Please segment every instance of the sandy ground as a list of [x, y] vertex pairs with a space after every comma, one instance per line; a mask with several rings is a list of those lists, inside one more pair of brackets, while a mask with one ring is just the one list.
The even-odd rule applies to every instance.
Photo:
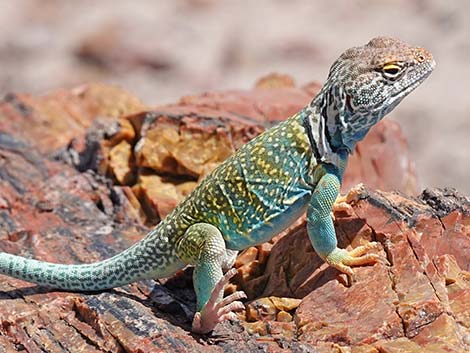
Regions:
[[104, 81], [121, 85], [151, 104], [170, 102], [183, 95], [209, 90], [251, 87], [257, 78], [271, 72], [289, 73], [301, 84], [314, 80], [323, 81], [332, 62], [345, 48], [363, 44], [375, 35], [390, 35], [427, 48], [434, 53], [438, 66], [429, 80], [397, 108], [392, 117], [401, 123], [407, 136], [422, 186], [451, 186], [470, 194], [468, 176], [470, 169], [470, 102], [468, 98], [470, 71], [470, 1], [416, 0], [369, 0], [355, 1], [333, 0], [323, 1], [301, 0], [226, 0], [120, 1], [0, 0], [0, 95], [13, 90], [38, 94], [59, 87], [68, 87], [88, 81]]

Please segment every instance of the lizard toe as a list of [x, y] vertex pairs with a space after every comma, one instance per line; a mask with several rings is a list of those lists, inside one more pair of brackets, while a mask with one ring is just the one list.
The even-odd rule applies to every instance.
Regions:
[[381, 249], [380, 244], [375, 242], [371, 242], [364, 245], [356, 248], [350, 251], [343, 249], [337, 248], [330, 253], [325, 259], [328, 264], [342, 272], [352, 276], [353, 272], [351, 266], [359, 266], [373, 264], [378, 263], [388, 264], [387, 259], [380, 255], [375, 253], [366, 253], [370, 250], [375, 249], [373, 250]]
[[213, 330], [218, 323], [227, 319], [232, 319], [237, 318], [233, 311], [239, 311], [244, 308], [244, 304], [238, 300], [246, 298], [246, 294], [242, 291], [235, 292], [220, 300], [219, 299], [230, 279], [237, 274], [237, 269], [232, 269], [225, 274], [219, 281], [214, 288], [209, 299], [201, 311], [196, 313], [193, 320], [192, 327], [192, 332], [203, 334], [208, 333]]

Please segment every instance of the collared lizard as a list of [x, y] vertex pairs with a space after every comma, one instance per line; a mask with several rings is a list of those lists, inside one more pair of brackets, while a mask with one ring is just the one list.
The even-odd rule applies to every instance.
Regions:
[[266, 131], [242, 147], [213, 171], [160, 223], [135, 245], [109, 259], [97, 263], [76, 265], [53, 264], [0, 252], [0, 273], [50, 287], [78, 291], [102, 290], [119, 286], [143, 279], [167, 277], [189, 264], [195, 266], [193, 278], [198, 310], [193, 319], [193, 332], [208, 333], [222, 320], [233, 317], [233, 311], [244, 307], [240, 300], [246, 296], [241, 290], [223, 298], [224, 287], [237, 271], [232, 269], [224, 275], [223, 270], [232, 267], [237, 251], [269, 240], [291, 224], [307, 210], [307, 233], [317, 254], [329, 264], [344, 273], [352, 275], [352, 266], [374, 263], [382, 260], [377, 254], [366, 253], [377, 245], [370, 243], [348, 251], [338, 248], [335, 231], [330, 211], [339, 193], [341, 181], [348, 157], [358, 141], [362, 140], [372, 126], [380, 120], [406, 96], [426, 79], [435, 67], [432, 55], [425, 49], [409, 45], [399, 40], [378, 36], [365, 45], [348, 49], [332, 65], [326, 82], [313, 101], [295, 115]]

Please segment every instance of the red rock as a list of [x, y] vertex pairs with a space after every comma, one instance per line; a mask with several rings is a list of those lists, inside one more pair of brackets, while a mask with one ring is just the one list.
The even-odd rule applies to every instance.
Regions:
[[140, 111], [146, 108], [140, 100], [117, 87], [95, 84], [79, 86], [72, 90], [61, 90], [39, 97], [23, 94], [8, 94], [0, 104], [0, 131], [13, 134], [26, 140], [42, 152], [48, 153], [67, 146], [72, 140], [83, 137], [87, 128], [91, 126], [92, 121], [97, 117], [111, 117], [115, 118]]
[[[299, 339], [316, 345], [322, 342], [333, 342], [354, 347], [365, 344], [389, 352], [401, 349], [447, 349], [451, 351], [462, 351], [462, 335], [454, 336], [455, 327], [460, 323], [469, 328], [469, 294], [470, 274], [459, 268], [459, 263], [447, 254], [456, 253], [464, 268], [468, 263], [470, 254], [464, 250], [469, 248], [469, 238], [465, 234], [470, 212], [470, 199], [462, 197], [454, 192], [427, 191], [416, 201], [401, 194], [374, 192], [363, 188], [355, 191], [351, 200], [352, 212], [345, 212], [341, 209], [335, 215], [335, 224], [341, 247], [350, 243], [355, 247], [370, 238], [380, 240], [391, 263], [390, 267], [379, 264], [355, 269], [355, 280], [349, 287], [341, 274], [335, 281], [335, 271], [325, 267], [313, 254], [304, 227], [299, 226], [274, 245], [263, 277], [268, 279], [263, 295], [291, 295], [302, 297], [307, 293], [296, 312], [295, 319], [300, 332]], [[456, 244], [454, 248], [444, 247], [437, 249], [433, 244], [446, 241]], [[450, 337], [449, 343], [442, 339], [425, 339], [427, 331], [438, 337]], [[446, 219], [446, 224], [434, 220], [436, 215]], [[424, 227], [432, 232], [420, 233]], [[305, 249], [302, 255], [298, 249]], [[456, 216], [456, 209], [460, 210]]]
[[[276, 339], [287, 340], [291, 341], [296, 339], [296, 331], [297, 329], [293, 321], [284, 322], [278, 321], [272, 322], [267, 322], [267, 324], [269, 335]], [[291, 314], [286, 314], [289, 315]]]
[[270, 243], [264, 243], [258, 246], [257, 245], [258, 253], [258, 261], [263, 264], [265, 264], [272, 248], [272, 244]]
[[197, 177], [210, 171], [228, 157], [234, 151], [232, 143], [229, 138], [230, 130], [222, 126], [215, 120], [202, 121], [189, 116], [179, 121], [164, 113], [161, 114], [143, 127], [140, 131], [141, 138], [139, 142], [136, 156], [137, 166], [150, 169], [159, 174], [183, 175]]
[[303, 90], [291, 87], [277, 87], [272, 89], [258, 88], [247, 91], [235, 90], [218, 93], [218, 92], [205, 93], [201, 95], [183, 97], [178, 104], [178, 105], [200, 109], [210, 109], [234, 113], [240, 116], [248, 117], [252, 120], [262, 122], [271, 122], [284, 120], [290, 116], [296, 113], [313, 98]]
[[428, 325], [422, 327], [419, 334], [412, 340], [421, 346], [426, 351], [458, 352], [463, 352], [470, 347], [463, 345], [461, 334], [459, 332], [458, 325], [452, 317], [445, 313], [441, 315]]
[[[444, 300], [447, 305], [447, 311], [453, 313], [453, 316], [459, 325], [462, 325], [467, 328], [470, 328], [470, 273], [466, 271], [462, 271], [459, 267], [454, 257], [450, 255], [445, 255], [441, 256], [436, 256], [433, 260], [433, 264], [439, 274], [444, 280], [446, 290]], [[470, 341], [466, 344], [470, 346]]]
[[266, 336], [268, 333], [268, 326], [267, 322], [263, 321], [257, 321], [255, 322], [248, 322], [243, 324], [244, 328], [248, 333], [252, 335], [257, 334], [261, 336]]
[[[188, 334], [194, 300], [188, 271], [183, 272], [179, 286], [167, 280], [164, 287], [149, 280], [97, 295], [48, 291], [4, 276], [0, 282], [0, 344], [6, 351], [23, 346], [28, 351], [160, 351], [241, 351], [240, 342], [244, 342], [247, 351], [315, 350], [319, 352], [384, 352], [410, 348], [460, 350], [468, 348], [469, 294], [470, 202], [451, 190], [428, 190], [415, 200], [400, 194], [358, 189], [347, 197], [350, 206], [336, 208], [335, 223], [341, 247], [355, 247], [369, 240], [379, 241], [391, 263], [391, 267], [380, 264], [355, 269], [356, 281], [352, 283], [343, 275], [325, 265], [315, 254], [307, 237], [303, 218], [282, 235], [251, 250], [251, 256], [245, 255], [240, 283], [250, 296], [274, 296], [303, 298], [292, 322], [269, 321], [251, 324], [268, 336], [259, 339], [226, 322], [216, 328], [214, 341], [199, 340]], [[274, 123], [291, 115], [307, 103], [318, 86], [290, 87], [287, 81], [275, 84], [279, 87], [206, 94], [182, 98], [179, 103], [141, 112], [145, 107], [135, 98], [120, 90], [95, 84], [75, 90], [54, 92], [44, 97], [12, 95], [0, 105], [0, 158], [4, 172], [0, 174], [0, 250], [48, 261], [68, 263], [90, 262], [106, 258], [128, 247], [143, 236], [149, 228], [139, 225], [139, 218], [153, 222], [166, 215], [196, 185], [196, 181], [230, 153]], [[412, 191], [414, 173], [397, 124], [384, 119], [358, 147], [345, 177], [346, 189], [358, 180], [377, 187]], [[42, 155], [58, 151], [82, 172]], [[130, 186], [112, 186], [103, 175], [115, 175], [118, 182]], [[158, 181], [155, 188], [144, 182], [146, 178]], [[125, 158], [115, 149], [126, 145]], [[273, 304], [276, 320], [282, 309]], [[92, 168], [102, 174], [85, 171]]]
[[257, 260], [258, 256], [258, 249], [255, 247], [251, 247], [245, 250], [238, 256], [234, 265], [234, 267], [238, 268], [242, 266], [247, 263]]
[[293, 310], [297, 308], [301, 302], [301, 300], [293, 298], [283, 298], [272, 296], [271, 295], [270, 299], [273, 303], [275, 307], [279, 310], [288, 312]]
[[[134, 190], [138, 197], [144, 205], [145, 209], [155, 211], [155, 216], [164, 217], [170, 213], [176, 206], [178, 204], [179, 198], [175, 185], [172, 183], [164, 181], [162, 178], [156, 175], [139, 175], [138, 191], [135, 187]], [[156, 223], [151, 218], [152, 213], [149, 211], [149, 222]]]
[[[285, 75], [271, 75], [260, 80], [260, 87], [247, 91], [236, 90], [219, 93], [215, 92], [183, 97], [179, 102], [148, 111], [138, 99], [118, 88], [96, 84], [83, 86], [69, 91], [63, 90], [54, 92], [42, 97], [23, 95], [9, 95], [0, 106], [0, 128], [29, 140], [42, 152], [48, 153], [62, 151], [58, 155], [81, 170], [93, 169], [106, 176], [114, 176], [119, 184], [134, 186], [142, 170], [160, 175], [197, 179], [203, 177], [238, 148], [273, 124], [294, 114], [310, 101], [319, 88], [318, 84], [312, 83], [302, 88], [294, 88], [292, 79]], [[397, 189], [410, 193], [416, 193], [414, 171], [408, 156], [406, 143], [397, 124], [385, 119], [359, 144], [346, 172], [343, 192], [359, 181], [384, 190]], [[163, 215], [154, 210], [147, 210], [147, 219], [159, 219], [169, 212], [169, 208]], [[141, 190], [137, 187], [131, 190]]]
[[386, 191], [399, 190], [407, 194], [416, 195], [418, 191], [415, 169], [408, 152], [408, 145], [397, 122], [385, 119], [374, 127], [361, 143], [358, 144], [349, 160], [347, 169], [343, 181], [342, 190], [347, 191], [353, 186], [359, 183], [364, 183], [374, 188]]
[[[109, 186], [87, 174], [82, 174], [59, 162], [51, 161], [38, 155], [31, 147], [3, 132], [0, 136], [0, 156], [9, 173], [0, 174], [0, 191], [10, 208], [0, 210], [0, 250], [57, 263], [85, 263], [107, 258], [128, 247], [143, 236], [148, 230], [138, 226], [124, 215], [131, 206], [124, 203], [117, 205], [111, 199]], [[129, 286], [112, 293], [86, 294], [59, 292], [42, 288], [5, 276], [0, 276], [0, 342], [6, 351], [23, 348], [30, 352], [92, 352], [119, 351], [125, 348], [129, 352], [147, 352], [164, 351], [178, 347], [194, 351], [222, 351], [216, 347], [205, 347], [197, 342], [182, 329], [169, 323], [168, 319], [156, 319], [151, 307], [138, 304], [143, 292], [150, 296], [158, 290], [159, 286], [149, 282], [139, 285], [148, 288], [144, 291], [135, 286]], [[185, 312], [181, 307], [167, 317], [179, 317], [180, 325], [186, 323]], [[176, 303], [175, 299], [166, 296], [167, 303]], [[13, 237], [9, 235], [23, 231], [23, 236]]]
[[394, 304], [397, 300], [397, 296], [392, 287], [387, 269], [382, 265], [361, 268], [355, 270], [356, 282], [350, 287], [346, 287], [341, 283], [333, 280], [320, 287], [305, 297], [296, 312], [295, 319], [300, 331], [300, 340], [315, 344], [322, 341], [333, 342], [349, 345], [356, 345], [362, 343], [369, 343], [382, 338], [396, 338], [403, 335], [401, 319], [397, 314]]
[[264, 266], [258, 260], [254, 260], [245, 264], [238, 268], [238, 274], [234, 280], [234, 282], [238, 284], [241, 288], [243, 290], [251, 297], [255, 296], [255, 292], [253, 291], [252, 286], [246, 286], [246, 283], [251, 281], [254, 278], [260, 277], [263, 273]]
[[411, 353], [419, 353], [423, 352], [423, 347], [407, 338], [402, 337], [395, 340], [382, 340], [375, 343], [375, 347], [379, 350], [375, 352], [394, 353], [402, 352]]

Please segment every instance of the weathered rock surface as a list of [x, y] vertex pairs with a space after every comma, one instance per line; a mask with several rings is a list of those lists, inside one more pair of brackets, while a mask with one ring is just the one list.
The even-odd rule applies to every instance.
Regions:
[[119, 117], [145, 110], [145, 105], [140, 100], [117, 87], [98, 84], [91, 84], [78, 87], [74, 89], [57, 91], [38, 97], [25, 94], [8, 94], [0, 103], [0, 131], [10, 133], [22, 138], [43, 153], [49, 153], [70, 144], [72, 140], [81, 138], [94, 120], [100, 117], [110, 117], [115, 118], [116, 124]]
[[[88, 133], [84, 135], [84, 130], [75, 130], [75, 141], [72, 145], [60, 144], [65, 151], [60, 158], [71, 161], [81, 170], [93, 169], [112, 178], [117, 184], [131, 186], [146, 215], [146, 222], [154, 224], [162, 218], [195, 186], [194, 182], [202, 178], [242, 145], [274, 124], [297, 112], [310, 101], [320, 87], [314, 83], [301, 88], [294, 88], [288, 76], [272, 75], [260, 80], [257, 87], [250, 91], [231, 91], [183, 97], [178, 103], [146, 110], [123, 94], [127, 112], [140, 111], [117, 119], [112, 113], [103, 112], [94, 120], [88, 123]], [[373, 187], [385, 190], [399, 190], [412, 194], [417, 194], [416, 177], [409, 155], [406, 142], [397, 123], [385, 119], [374, 128], [362, 143], [358, 144], [345, 175], [343, 188], [344, 192], [359, 182], [364, 182]], [[97, 101], [104, 93], [106, 100], [109, 93], [96, 90]], [[161, 193], [162, 184], [166, 191]]]
[[[364, 187], [353, 189], [348, 196], [350, 207], [339, 206], [335, 208], [335, 225], [341, 247], [355, 247], [367, 241], [379, 241], [382, 248], [380, 252], [391, 263], [357, 268], [352, 283], [343, 275], [325, 265], [312, 250], [305, 228], [305, 224], [301, 224], [274, 244], [264, 270], [261, 274], [250, 277], [246, 276], [242, 284], [246, 291], [255, 297], [277, 296], [303, 298], [294, 316], [295, 326], [289, 330], [295, 332], [298, 341], [311, 343], [316, 347], [331, 344], [353, 347], [353, 351], [376, 352], [463, 352], [470, 349], [470, 271], [470, 199], [461, 196], [453, 190], [427, 190], [416, 200], [402, 194], [373, 191]], [[264, 316], [273, 320], [245, 324], [248, 331], [264, 335], [271, 334], [270, 325], [280, 325], [279, 319], [275, 320], [276, 310], [267, 300], [254, 306], [263, 308]], [[253, 309], [248, 306], [246, 320], [253, 316]], [[334, 351], [332, 346], [324, 351]], [[251, 265], [249, 261], [243, 266]]]
[[[119, 88], [97, 84], [82, 86], [72, 90], [62, 90], [39, 97], [21, 94], [9, 94], [0, 104], [0, 131], [12, 134], [26, 141], [42, 153], [50, 153], [73, 164], [81, 171], [91, 169], [111, 178], [119, 185], [131, 186], [137, 200], [141, 203], [146, 222], [153, 224], [163, 218], [196, 184], [186, 183], [177, 190], [175, 186], [187, 181], [196, 181], [204, 176], [242, 145], [269, 127], [300, 110], [318, 90], [319, 86], [313, 83], [297, 89], [288, 75], [273, 74], [260, 79], [256, 88], [250, 91], [231, 91], [183, 97], [178, 103], [149, 109], [136, 98]], [[343, 192], [359, 182], [364, 182], [373, 187], [388, 190], [396, 189], [413, 194], [417, 193], [415, 173], [408, 154], [407, 145], [397, 124], [388, 119], [376, 126], [357, 148], [353, 155], [344, 179]], [[162, 194], [159, 190], [163, 182], [168, 193]], [[146, 178], [154, 175], [166, 178]]]
[[[356, 268], [354, 282], [321, 263], [309, 244], [302, 219], [272, 242], [248, 249], [239, 256], [236, 265], [240, 273], [236, 281], [253, 299], [239, 324], [223, 323], [210, 338], [194, 336], [188, 332], [195, 302], [188, 269], [167, 281], [146, 281], [104, 292], [83, 294], [53, 291], [0, 275], [0, 352], [102, 352], [215, 351], [396, 352], [400, 351], [461, 352], [469, 348], [470, 340], [470, 261], [470, 201], [451, 191], [429, 190], [416, 199], [401, 194], [380, 192], [365, 188], [353, 191], [335, 210], [335, 223], [341, 247], [356, 246], [367, 240], [379, 241], [390, 264]], [[307, 103], [317, 86], [296, 88], [284, 77], [274, 76], [260, 81], [259, 87], [249, 92], [213, 93], [183, 98], [179, 103], [147, 110], [138, 100], [121, 90], [98, 85], [36, 97], [12, 94], [0, 104], [0, 250], [52, 262], [71, 263], [91, 262], [106, 258], [126, 248], [144, 235], [148, 229], [142, 222], [154, 223], [167, 214], [195, 185], [197, 181], [237, 148], [275, 122], [288, 116]], [[415, 191], [415, 178], [398, 125], [385, 120], [359, 145], [346, 176], [348, 187], [360, 179], [375, 187]]]

